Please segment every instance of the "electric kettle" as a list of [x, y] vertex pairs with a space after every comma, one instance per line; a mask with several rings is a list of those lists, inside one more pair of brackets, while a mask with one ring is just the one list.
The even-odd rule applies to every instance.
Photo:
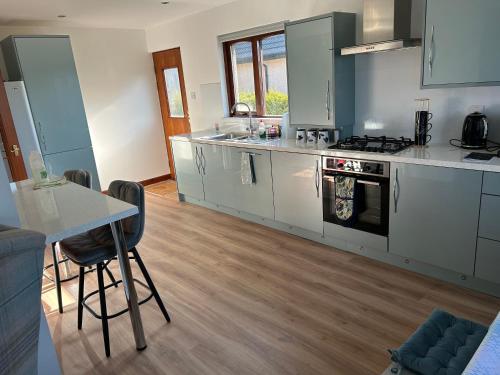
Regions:
[[463, 148], [474, 149], [482, 149], [487, 147], [488, 124], [487, 117], [483, 114], [479, 112], [475, 112], [466, 116], [463, 126], [462, 135], [461, 145]]

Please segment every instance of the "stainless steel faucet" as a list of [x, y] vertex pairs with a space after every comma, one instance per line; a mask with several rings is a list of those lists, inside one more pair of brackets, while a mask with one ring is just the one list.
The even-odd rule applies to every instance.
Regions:
[[250, 107], [247, 103], [241, 102], [236, 102], [232, 107], [230, 112], [233, 114], [236, 112], [236, 109], [238, 105], [242, 105], [246, 106], [248, 110], [249, 126], [249, 136], [253, 138], [255, 135], [254, 133], [255, 129], [253, 128], [252, 119], [252, 111]]

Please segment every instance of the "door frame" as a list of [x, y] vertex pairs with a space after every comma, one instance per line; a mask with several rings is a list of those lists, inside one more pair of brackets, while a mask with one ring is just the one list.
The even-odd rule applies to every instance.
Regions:
[[[169, 137], [178, 134], [191, 132], [189, 113], [183, 68], [180, 47], [176, 47], [170, 49], [154, 52], [152, 54], [156, 79], [162, 119], [165, 139], [171, 176], [175, 181], [175, 169], [171, 144]], [[182, 101], [184, 112], [184, 118], [171, 118], [164, 74], [164, 70], [170, 67], [174, 67], [178, 68], [179, 79], [181, 92]], [[165, 60], [165, 54], [177, 53], [178, 59], [175, 64], [167, 64]], [[181, 132], [176, 132], [175, 125], [177, 121], [186, 121]]]
[[[3, 78], [1, 71], [0, 72], [0, 135], [6, 154], [11, 176], [13, 181], [18, 181], [25, 180], [28, 178], [23, 157], [9, 104]], [[17, 147], [17, 155], [14, 154], [13, 147]]]

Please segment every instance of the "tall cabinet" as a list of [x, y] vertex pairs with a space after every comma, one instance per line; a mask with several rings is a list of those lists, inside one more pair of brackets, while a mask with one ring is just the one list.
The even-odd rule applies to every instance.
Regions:
[[286, 23], [285, 28], [286, 39], [290, 126], [319, 126], [340, 129], [343, 136], [351, 136], [354, 122], [354, 89], [354, 56], [340, 56], [340, 48], [355, 45], [355, 14], [335, 12], [327, 15]]
[[12, 36], [0, 42], [6, 65], [9, 81], [23, 81], [25, 86], [31, 112], [42, 155], [47, 166], [54, 174], [60, 175], [67, 169], [86, 169], [92, 173], [93, 189], [100, 189], [92, 145], [78, 77], [72, 51], [70, 40], [68, 36]]
[[486, 85], [493, 84], [500, 85], [500, 50], [497, 39], [500, 32], [500, 0], [427, 0], [425, 31], [423, 50], [422, 79], [422, 86], [427, 87], [449, 85]]

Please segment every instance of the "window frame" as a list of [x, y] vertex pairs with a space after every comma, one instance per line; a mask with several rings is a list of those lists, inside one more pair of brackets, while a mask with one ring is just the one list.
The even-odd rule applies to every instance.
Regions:
[[285, 29], [275, 31], [232, 40], [224, 42], [222, 44], [224, 59], [224, 66], [226, 78], [226, 85], [229, 114], [230, 117], [246, 117], [248, 112], [242, 111], [237, 111], [233, 114], [231, 113], [231, 109], [235, 103], [234, 78], [232, 68], [231, 49], [232, 45], [241, 42], [251, 42], [252, 46], [252, 51], [253, 71], [255, 92], [256, 104], [256, 110], [252, 111], [252, 115], [264, 118], [282, 118], [278, 115], [265, 115], [266, 108], [262, 72], [260, 68], [262, 65], [262, 51], [260, 44], [262, 40], [272, 36], [285, 34]]

